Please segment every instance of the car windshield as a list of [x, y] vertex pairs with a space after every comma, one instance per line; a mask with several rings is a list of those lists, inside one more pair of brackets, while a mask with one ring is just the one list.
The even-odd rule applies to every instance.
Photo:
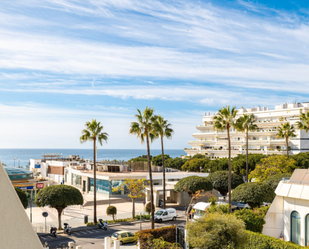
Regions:
[[162, 215], [163, 213], [163, 211], [158, 211], [157, 210], [156, 215]]
[[117, 238], [119, 235], [118, 233], [113, 233], [113, 235], [112, 236]]

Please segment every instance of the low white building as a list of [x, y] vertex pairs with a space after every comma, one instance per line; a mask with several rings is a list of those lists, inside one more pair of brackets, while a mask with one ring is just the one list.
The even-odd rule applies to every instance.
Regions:
[[292, 241], [303, 246], [309, 246], [309, 169], [296, 169], [290, 179], [285, 181], [281, 181], [275, 190], [276, 196], [265, 218], [266, 224], [264, 225], [263, 234], [275, 237], [276, 238], [284, 238], [285, 241]]

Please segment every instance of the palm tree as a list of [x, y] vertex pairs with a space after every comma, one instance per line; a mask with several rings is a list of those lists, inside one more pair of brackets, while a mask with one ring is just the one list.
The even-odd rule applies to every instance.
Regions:
[[306, 133], [308, 133], [309, 129], [309, 111], [306, 113], [302, 113], [302, 111], [300, 111], [300, 119], [301, 121], [296, 122], [297, 126], [297, 128], [301, 130], [305, 130]]
[[160, 136], [161, 142], [162, 160], [163, 179], [163, 206], [164, 210], [166, 207], [165, 186], [165, 171], [164, 152], [163, 139], [164, 135], [168, 139], [172, 137], [173, 132], [174, 132], [172, 128], [170, 128], [171, 124], [166, 120], [164, 120], [164, 118], [160, 116], [157, 116], [157, 118], [154, 123], [154, 131], [159, 138]]
[[103, 141], [107, 142], [108, 138], [108, 134], [106, 132], [102, 132], [103, 128], [104, 127], [100, 125], [100, 122], [97, 122], [95, 119], [90, 122], [86, 122], [85, 127], [87, 128], [83, 130], [82, 131], [82, 135], [80, 138], [80, 142], [83, 143], [87, 141], [93, 141], [93, 149], [94, 169], [93, 168], [94, 176], [94, 223], [97, 223], [96, 206], [96, 143], [97, 139], [101, 146], [102, 146]]
[[248, 182], [248, 171], [249, 173], [248, 164], [248, 140], [249, 136], [248, 135], [249, 131], [255, 131], [259, 128], [258, 127], [255, 123], [255, 118], [254, 114], [249, 114], [251, 115], [245, 114], [241, 117], [239, 117], [236, 123], [236, 128], [238, 131], [245, 132], [246, 136], [246, 182]]
[[138, 139], [140, 137], [142, 145], [144, 143], [146, 138], [147, 150], [148, 165], [149, 171], [150, 189], [151, 201], [151, 226], [153, 230], [154, 228], [154, 215], [153, 202], [154, 204], [153, 195], [153, 188], [152, 173], [150, 155], [150, 150], [149, 139], [153, 141], [155, 137], [155, 133], [153, 128], [156, 118], [154, 115], [154, 109], [146, 107], [143, 113], [138, 109], [137, 108], [138, 114], [135, 115], [136, 119], [137, 117], [137, 122], [131, 122], [130, 130], [130, 134], [136, 134]]
[[230, 133], [230, 129], [231, 127], [235, 127], [236, 123], [236, 118], [237, 112], [238, 112], [234, 106], [231, 110], [229, 105], [219, 110], [218, 112], [213, 118], [214, 123], [213, 124], [213, 128], [216, 130], [227, 130], [228, 141], [229, 159], [229, 175], [228, 180], [229, 204], [229, 212], [231, 212], [231, 148]]
[[296, 137], [294, 126], [288, 122], [286, 123], [282, 123], [280, 127], [278, 127], [278, 131], [276, 135], [277, 137], [281, 138], [285, 138], [286, 142], [286, 146], [287, 156], [289, 156], [289, 150], [288, 146], [290, 138], [292, 137]]

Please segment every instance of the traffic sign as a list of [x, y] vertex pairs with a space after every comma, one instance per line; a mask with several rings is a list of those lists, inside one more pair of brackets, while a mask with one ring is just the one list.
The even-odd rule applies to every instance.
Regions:
[[43, 211], [42, 216], [46, 218], [47, 216], [48, 218], [48, 212], [44, 212]]

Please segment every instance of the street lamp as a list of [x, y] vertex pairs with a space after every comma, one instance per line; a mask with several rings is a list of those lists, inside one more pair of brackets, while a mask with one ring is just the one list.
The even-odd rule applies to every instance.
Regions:
[[19, 163], [18, 162], [19, 165], [18, 166], [20, 167], [20, 159], [18, 159]]
[[15, 156], [14, 158], [14, 168], [15, 166]]

